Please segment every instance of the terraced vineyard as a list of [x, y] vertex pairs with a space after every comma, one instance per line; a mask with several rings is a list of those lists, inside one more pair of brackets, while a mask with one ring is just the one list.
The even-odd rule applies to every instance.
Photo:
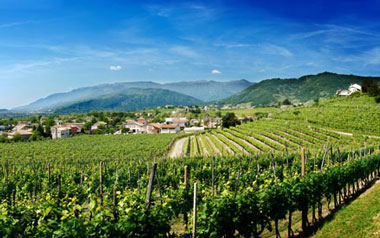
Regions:
[[183, 147], [183, 155], [194, 156], [214, 156], [221, 155], [250, 154], [257, 154], [270, 152], [277, 153], [281, 153], [298, 150], [302, 147], [306, 148], [310, 151], [319, 151], [328, 144], [332, 146], [338, 146], [343, 149], [349, 149], [353, 147], [359, 147], [362, 145], [371, 145], [375, 143], [379, 140], [375, 138], [369, 138], [362, 135], [350, 136], [341, 135], [327, 128], [309, 123], [300, 121], [296, 123], [293, 121], [277, 119], [265, 119], [244, 124], [226, 129], [215, 130], [200, 134], [190, 136], [187, 145]]

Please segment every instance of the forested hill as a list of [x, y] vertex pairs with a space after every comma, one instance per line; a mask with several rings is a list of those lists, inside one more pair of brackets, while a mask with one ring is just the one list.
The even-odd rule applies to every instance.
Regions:
[[293, 102], [303, 102], [314, 99], [329, 96], [335, 94], [338, 89], [346, 89], [352, 84], [356, 83], [361, 84], [364, 79], [371, 79], [380, 84], [380, 77], [365, 77], [353, 75], [345, 75], [325, 72], [315, 75], [308, 75], [297, 78], [281, 79], [279, 78], [264, 80], [251, 86], [240, 92], [217, 102], [219, 104], [237, 104], [250, 102], [254, 105], [268, 105], [280, 102], [287, 98]]
[[130, 88], [121, 93], [103, 96], [93, 99], [83, 101], [59, 108], [55, 112], [59, 114], [76, 113], [82, 113], [94, 110], [99, 111], [129, 111], [147, 108], [153, 108], [159, 106], [163, 106], [167, 104], [176, 105], [195, 105], [203, 102], [190, 96], [167, 90], [159, 89], [152, 89]]

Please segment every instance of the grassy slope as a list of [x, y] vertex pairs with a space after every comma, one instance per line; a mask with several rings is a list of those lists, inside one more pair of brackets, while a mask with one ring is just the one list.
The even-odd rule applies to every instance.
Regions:
[[350, 238], [357, 238], [380, 237], [380, 180], [375, 185], [350, 204], [345, 206], [337, 212], [334, 218], [328, 223], [323, 226], [313, 237], [318, 238], [335, 238], [339, 237]]

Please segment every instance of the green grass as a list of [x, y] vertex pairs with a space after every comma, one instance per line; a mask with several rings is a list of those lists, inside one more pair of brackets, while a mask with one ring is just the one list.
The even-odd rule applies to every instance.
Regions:
[[371, 237], [380, 238], [380, 182], [378, 181], [375, 185], [350, 204], [346, 205], [336, 213], [334, 217], [317, 232], [313, 237], [318, 238], [335, 238], [339, 237], [346, 238], [369, 238]]

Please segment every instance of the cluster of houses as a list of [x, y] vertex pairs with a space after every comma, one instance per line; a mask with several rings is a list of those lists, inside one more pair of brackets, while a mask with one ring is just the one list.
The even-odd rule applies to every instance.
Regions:
[[353, 93], [360, 91], [362, 91], [362, 87], [360, 85], [356, 84], [351, 84], [349, 88], [346, 90], [337, 90], [336, 95], [339, 96], [349, 96]]
[[[222, 118], [206, 115], [199, 119], [193, 119], [189, 120], [184, 117], [178, 117], [166, 118], [164, 123], [152, 123], [143, 118], [140, 118], [136, 120], [127, 120], [122, 123], [122, 128], [113, 134], [122, 134], [126, 133], [131, 134], [171, 134], [183, 132], [186, 133], [191, 133], [205, 130], [205, 128], [219, 128], [222, 124]], [[66, 123], [60, 120], [55, 120], [56, 125], [51, 127], [51, 135], [52, 139], [66, 138], [69, 137], [74, 136], [84, 131], [85, 123], [78, 123], [74, 122]], [[33, 127], [37, 127], [40, 123], [20, 122], [8, 133], [8, 137], [11, 139], [17, 134], [21, 135], [26, 141], [33, 133]], [[103, 121], [95, 122], [91, 127], [91, 131], [93, 131], [107, 127], [107, 123]], [[237, 118], [242, 121], [250, 119], [250, 117]], [[10, 130], [11, 127], [4, 128], [0, 128], [0, 131]]]
[[129, 129], [129, 133], [140, 134], [156, 134], [160, 133], [163, 134], [167, 134], [178, 133], [182, 131], [186, 133], [189, 133], [198, 131], [202, 131], [206, 128], [215, 128], [219, 125], [221, 125], [222, 119], [220, 118], [214, 118], [210, 116], [204, 116], [201, 120], [197, 119], [193, 119], [189, 120], [184, 117], [180, 117], [166, 118], [164, 123], [151, 123], [147, 122], [144, 118], [140, 118], [137, 120], [127, 120], [123, 123], [123, 127]]
[[189, 124], [189, 120], [185, 118], [179, 117], [181, 118], [166, 118], [165, 123], [150, 123], [143, 118], [139, 118], [138, 120], [126, 120], [123, 124], [123, 128], [129, 129], [129, 133], [138, 134], [156, 134], [160, 133], [165, 134], [179, 133], [180, 131], [185, 129]]

